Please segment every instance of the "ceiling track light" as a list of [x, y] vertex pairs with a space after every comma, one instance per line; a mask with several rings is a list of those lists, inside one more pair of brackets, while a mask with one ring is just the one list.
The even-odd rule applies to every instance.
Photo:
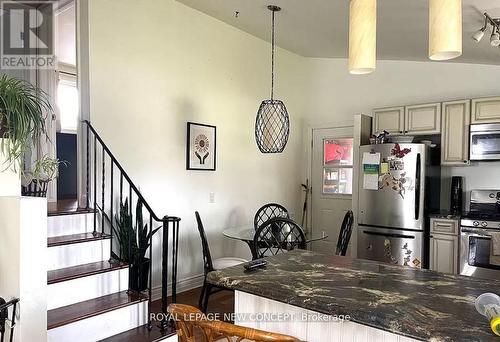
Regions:
[[472, 39], [476, 41], [476, 42], [480, 42], [483, 38], [488, 27], [488, 25], [492, 25], [492, 33], [490, 37], [490, 45], [494, 47], [500, 47], [500, 18], [493, 18], [486, 12], [483, 14], [485, 18], [485, 22], [482, 28], [477, 31], [473, 34]]

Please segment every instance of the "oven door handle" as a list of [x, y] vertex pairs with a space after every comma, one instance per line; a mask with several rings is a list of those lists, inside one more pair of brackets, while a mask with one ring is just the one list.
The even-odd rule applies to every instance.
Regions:
[[364, 230], [363, 233], [370, 235], [382, 236], [386, 237], [401, 238], [411, 239], [415, 239], [415, 236], [407, 235], [392, 233], [384, 233], [368, 231]]
[[473, 236], [482, 237], [491, 238], [491, 235], [487, 233], [488, 232], [482, 229], [472, 228], [463, 228], [462, 226], [461, 231], [461, 232], [466, 233], [470, 235], [472, 234]]

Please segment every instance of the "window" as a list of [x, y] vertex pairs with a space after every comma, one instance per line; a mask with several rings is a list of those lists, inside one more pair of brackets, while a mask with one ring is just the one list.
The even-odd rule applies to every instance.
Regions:
[[59, 117], [62, 133], [76, 133], [78, 122], [78, 95], [76, 77], [77, 76], [65, 73], [60, 73], [57, 89], [57, 104], [59, 112]]
[[323, 194], [352, 194], [353, 162], [353, 138], [343, 138], [341, 139], [324, 139], [323, 144]]

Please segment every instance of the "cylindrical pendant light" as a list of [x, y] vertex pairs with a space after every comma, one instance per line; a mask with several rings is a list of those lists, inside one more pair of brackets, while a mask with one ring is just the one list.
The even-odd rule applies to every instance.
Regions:
[[429, 58], [432, 60], [447, 60], [459, 57], [462, 53], [462, 0], [429, 0]]
[[349, 72], [352, 74], [365, 74], [373, 72], [376, 67], [376, 37], [377, 15], [377, 0], [350, 0], [349, 28]]

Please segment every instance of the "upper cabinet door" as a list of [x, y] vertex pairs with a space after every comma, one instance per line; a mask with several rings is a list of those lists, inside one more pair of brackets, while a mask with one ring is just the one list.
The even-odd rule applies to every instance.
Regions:
[[405, 134], [416, 135], [422, 135], [439, 134], [441, 130], [441, 103], [432, 103], [434, 104], [414, 105], [405, 107]]
[[379, 132], [385, 130], [390, 133], [394, 135], [404, 134], [404, 107], [393, 107], [389, 108], [374, 109], [373, 113], [373, 133]]
[[442, 105], [442, 117], [441, 160], [442, 165], [469, 165], [469, 140], [470, 118], [470, 101], [467, 100], [460, 101], [444, 102]]
[[488, 98], [481, 98], [472, 100], [472, 116], [471, 120], [472, 124], [491, 123], [500, 123], [500, 97], [490, 97]]

